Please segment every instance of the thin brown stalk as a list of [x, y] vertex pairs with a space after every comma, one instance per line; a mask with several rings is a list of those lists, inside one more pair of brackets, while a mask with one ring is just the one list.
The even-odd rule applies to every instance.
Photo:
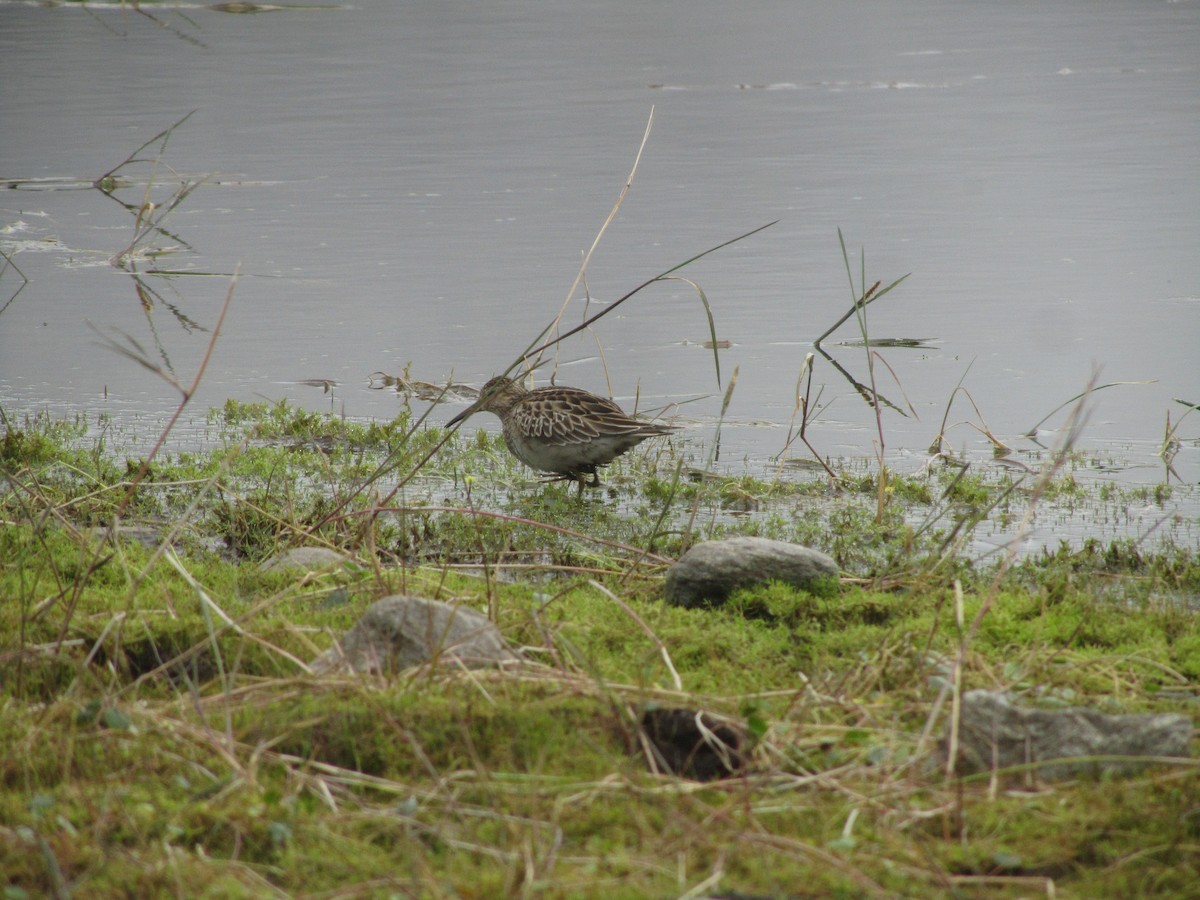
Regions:
[[114, 523], [131, 501], [139, 485], [149, 472], [151, 463], [162, 447], [200, 385], [210, 362], [226, 316], [231, 304], [240, 272], [240, 264], [233, 275], [223, 303], [200, 364], [190, 385], [185, 387], [175, 378], [145, 356], [140, 347], [133, 339], [126, 336], [133, 350], [104, 335], [89, 323], [89, 327], [100, 336], [108, 348], [143, 366], [163, 379], [180, 393], [182, 398], [167, 424], [160, 434], [128, 488], [125, 496], [114, 513]]
[[1090, 386], [1082, 392], [1061, 403], [1024, 433], [1024, 437], [1032, 438], [1036, 437], [1038, 429], [1043, 424], [1061, 410], [1091, 395], [1100, 390], [1116, 386], [1133, 385], [1145, 385], [1157, 383], [1156, 380], [1139, 380], [1135, 381], [1118, 381], [1095, 386]]
[[[505, 372], [511, 372], [527, 360], [535, 358], [544, 351], [592, 325], [601, 318], [613, 312], [623, 303], [650, 285], [667, 279], [670, 275], [708, 255], [751, 236], [777, 223], [775, 220], [710, 248], [646, 280], [593, 316], [549, 341], [529, 348]], [[538, 340], [550, 330], [549, 326], [539, 335]]]
[[[788, 450], [797, 439], [801, 440], [832, 480], [837, 481], [837, 476], [808, 440], [806, 435], [807, 427], [810, 421], [810, 410], [815, 408], [811, 400], [812, 378], [815, 359], [815, 354], [809, 351], [806, 355], [796, 382], [795, 402], [789, 425], [789, 431], [779, 455], [779, 464], [776, 475], [777, 479], [782, 472]], [[797, 415], [800, 419], [799, 431], [796, 428]], [[817, 399], [819, 403], [821, 393], [819, 390]]]
[[[562, 306], [552, 322], [542, 333], [543, 335], [558, 328], [579, 284], [585, 280], [590, 261], [600, 242], [632, 187], [644, 151], [648, 141], [653, 124], [655, 110], [652, 106], [632, 167], [614, 205], [598, 231], [591, 245], [585, 253], [576, 276], [568, 290]], [[538, 358], [535, 363], [539, 363], [542, 350], [537, 351]], [[526, 358], [531, 355], [527, 353]]]
[[[1040, 498], [1045, 492], [1054, 476], [1065, 463], [1086, 421], [1085, 402], [1091, 396], [1089, 389], [1077, 395], [1078, 401], [1069, 415], [1062, 440], [1056, 448], [1034, 484], [1023, 519], [1008, 547], [1004, 558], [998, 566], [976, 614], [960, 642], [954, 665], [957, 669], [961, 669], [971, 645], [1000, 592], [1001, 581], [1015, 559], [1024, 537], [1032, 527], [1034, 517]], [[953, 771], [951, 761], [946, 772], [949, 776]], [[1088, 386], [1095, 383], [1095, 374]]]
[[663, 642], [636, 612], [626, 603], [602, 585], [592, 579], [588, 581], [591, 586], [605, 595], [622, 609], [650, 639], [658, 649], [666, 667], [670, 673], [674, 687], [678, 691], [683, 691], [683, 685], [682, 680], [671, 659], [666, 646]]

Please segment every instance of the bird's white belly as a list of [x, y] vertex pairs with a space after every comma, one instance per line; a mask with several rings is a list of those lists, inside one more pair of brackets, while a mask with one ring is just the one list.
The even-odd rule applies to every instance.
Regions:
[[530, 439], [518, 433], [506, 429], [504, 437], [509, 450], [524, 463], [532, 468], [542, 471], [561, 473], [577, 471], [596, 465], [604, 465], [633, 443], [626, 437], [622, 440], [602, 436], [584, 443], [558, 445]]

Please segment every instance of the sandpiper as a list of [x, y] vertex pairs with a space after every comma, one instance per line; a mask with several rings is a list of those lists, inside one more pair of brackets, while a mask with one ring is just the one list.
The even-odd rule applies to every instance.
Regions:
[[582, 487], [599, 487], [598, 469], [647, 438], [669, 434], [678, 428], [636, 419], [627, 415], [612, 401], [577, 388], [552, 386], [529, 390], [509, 377], [494, 377], [485, 384], [477, 401], [449, 421], [448, 428], [481, 410], [493, 413], [502, 421], [504, 441], [511, 453], [531, 468], [553, 474], [551, 480], [574, 480]]

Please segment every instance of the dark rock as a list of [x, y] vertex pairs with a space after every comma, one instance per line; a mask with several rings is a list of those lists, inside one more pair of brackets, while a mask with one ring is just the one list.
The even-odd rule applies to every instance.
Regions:
[[655, 752], [655, 766], [670, 773], [702, 781], [714, 780], [739, 774], [747, 764], [743, 749], [747, 739], [742, 731], [703, 712], [685, 708], [651, 708], [644, 712], [641, 721], [642, 730]]
[[518, 655], [509, 649], [495, 627], [485, 616], [470, 608], [454, 606], [430, 599], [395, 594], [375, 602], [336, 645], [313, 662], [312, 669], [319, 674], [335, 671], [348, 671], [358, 673], [389, 673], [432, 662], [478, 667], [518, 660]]
[[[1135, 714], [1113, 715], [1086, 708], [1073, 708], [1050, 710], [1016, 706], [1008, 694], [976, 690], [963, 694], [957, 769], [962, 774], [1077, 757], [1189, 757], [1194, 725], [1188, 716], [1177, 714]], [[1103, 771], [1129, 772], [1146, 764], [1127, 760], [1085, 760], [1037, 766], [1038, 776], [1052, 779]], [[948, 738], [942, 754], [948, 752]]]
[[735, 537], [695, 545], [683, 555], [667, 574], [665, 591], [668, 602], [689, 608], [723, 603], [735, 589], [765, 583], [772, 580], [783, 582], [804, 590], [811, 590], [821, 583], [838, 579], [837, 564], [827, 555], [796, 544], [754, 537]]

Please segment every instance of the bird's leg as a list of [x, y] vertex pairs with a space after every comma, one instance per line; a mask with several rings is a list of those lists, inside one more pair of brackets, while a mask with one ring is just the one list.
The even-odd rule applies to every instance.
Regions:
[[585, 487], [594, 488], [599, 487], [600, 483], [597, 470], [593, 469], [590, 480], [586, 478], [584, 472], [576, 472], [562, 477], [567, 478], [575, 481], [578, 486], [578, 496], [582, 497]]

